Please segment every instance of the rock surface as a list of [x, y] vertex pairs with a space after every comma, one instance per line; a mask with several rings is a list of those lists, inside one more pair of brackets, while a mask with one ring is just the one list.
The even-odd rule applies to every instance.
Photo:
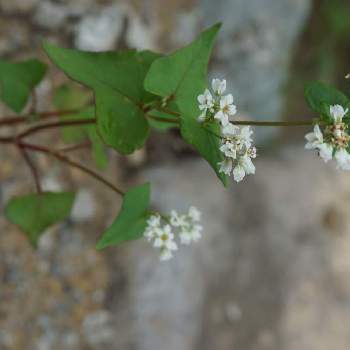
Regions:
[[324, 164], [314, 155], [299, 148], [289, 147], [275, 157], [260, 159], [257, 163], [257, 174], [226, 192], [209, 172], [208, 166], [200, 161], [195, 161], [153, 169], [147, 172], [147, 177], [153, 178], [154, 198], [156, 205], [164, 211], [174, 208], [184, 211], [192, 204], [199, 206], [203, 212], [205, 231], [203, 240], [194, 246], [182, 248], [177, 257], [168, 264], [160, 264], [155, 256], [155, 252], [143, 243], [133, 245], [131, 285], [138, 349], [161, 349], [163, 344], [168, 344], [168, 349], [271, 349], [306, 350], [312, 348], [328, 349], [332, 347], [343, 350], [347, 349], [349, 341], [347, 322], [350, 316], [350, 247], [350, 223], [347, 213], [350, 204], [349, 177]]
[[[242, 0], [201, 0], [204, 22], [208, 25], [218, 21], [223, 21], [223, 27], [218, 39], [216, 59], [213, 69], [213, 76], [224, 77], [228, 78], [228, 89], [233, 91], [240, 111], [255, 119], [278, 119], [282, 117], [284, 102], [284, 89], [288, 75], [289, 64], [293, 47], [302, 30], [307, 17], [310, 11], [311, 0], [252, 0], [248, 1]], [[276, 135], [276, 129], [260, 131], [262, 138]]]
[[[156, 165], [139, 175], [134, 181], [152, 180], [153, 204], [164, 212], [174, 208], [184, 212], [193, 203], [203, 210], [205, 229], [204, 237], [198, 244], [182, 249], [174, 260], [166, 264], [160, 264], [155, 250], [143, 240], [99, 253], [93, 248], [98, 235], [114, 218], [120, 203], [103, 188], [76, 172], [67, 170], [43, 157], [37, 158], [47, 189], [82, 189], [70, 219], [48, 231], [41, 239], [38, 251], [33, 251], [21, 232], [0, 216], [0, 349], [9, 350], [161, 350], [166, 349], [289, 350], [330, 349], [347, 350], [350, 342], [347, 322], [350, 316], [350, 222], [348, 214], [350, 205], [349, 177], [324, 164], [315, 156], [295, 146], [288, 146], [273, 154], [260, 154], [257, 164], [257, 175], [224, 191], [205, 162], [195, 159], [170, 161], [162, 166]], [[200, 29], [219, 20], [225, 22], [214, 56], [211, 74], [227, 78], [241, 112], [257, 118], [279, 118], [283, 103], [282, 88], [287, 77], [291, 51], [309, 11], [310, 0], [224, 0], [195, 2], [191, 0], [165, 0], [126, 1], [61, 0], [0, 0], [0, 55], [17, 58], [40, 54], [40, 41], [44, 37], [64, 45], [96, 50], [115, 49], [121, 47], [153, 48], [167, 51], [191, 41]], [[31, 177], [14, 150], [0, 148], [0, 213], [9, 198], [15, 194], [28, 192], [32, 187]], [[38, 88], [39, 108], [47, 108], [52, 84], [48, 78]], [[118, 182], [122, 175], [117, 157], [112, 157], [105, 176]], [[132, 169], [140, 168], [146, 153], [141, 151], [128, 160]], [[162, 159], [169, 160], [171, 147], [163, 136], [164, 148], [169, 149]], [[58, 142], [58, 138], [39, 140], [44, 143]], [[77, 159], [85, 161], [85, 155], [76, 154]]]

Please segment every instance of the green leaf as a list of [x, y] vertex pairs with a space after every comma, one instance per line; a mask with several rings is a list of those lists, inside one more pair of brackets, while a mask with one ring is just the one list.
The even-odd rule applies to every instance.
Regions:
[[44, 48], [51, 60], [70, 77], [94, 90], [95, 94], [96, 112], [98, 131], [104, 141], [122, 154], [128, 154], [143, 146], [149, 134], [149, 126], [142, 108], [143, 104], [157, 98], [144, 90], [143, 85], [144, 78], [152, 61], [160, 55], [148, 51], [138, 52], [131, 50], [120, 52], [104, 52], [100, 53], [66, 49], [60, 48], [51, 44], [45, 43]]
[[149, 201], [150, 203], [150, 187], [149, 182], [140, 186], [130, 189], [124, 196], [121, 209], [117, 217], [110, 227], [104, 232], [97, 244], [96, 248], [100, 250], [109, 246], [118, 244], [126, 241], [138, 239], [142, 236], [147, 224]]
[[[159, 111], [160, 110], [153, 109], [148, 112], [149, 115], [158, 117], [159, 118], [164, 119], [164, 121], [160, 121], [153, 119], [149, 118], [149, 123], [152, 128], [158, 131], [163, 132], [173, 128], [177, 128], [178, 127], [178, 123], [167, 122], [166, 119], [170, 118], [174, 118], [175, 117], [167, 113]], [[176, 101], [170, 101], [167, 107], [168, 111], [179, 113], [179, 110], [175, 102]]]
[[[200, 112], [198, 108], [197, 96], [203, 92], [207, 85], [207, 68], [214, 41], [222, 24], [216, 24], [202, 33], [194, 42], [168, 56], [157, 59], [151, 66], [145, 80], [145, 89], [150, 92], [163, 97], [170, 97], [176, 101], [181, 114], [181, 133], [183, 138], [197, 149], [202, 156], [208, 161], [225, 186], [227, 182], [227, 178], [224, 174], [220, 173], [218, 163], [222, 160], [222, 156], [218, 149], [218, 139], [201, 125], [199, 125], [196, 121]], [[214, 132], [218, 126], [211, 126]]]
[[74, 200], [74, 193], [66, 192], [59, 193], [46, 192], [39, 194], [31, 194], [20, 197], [16, 197], [10, 200], [5, 209], [5, 214], [9, 221], [18, 226], [24, 231], [33, 245], [36, 246], [40, 235], [51, 225], [67, 218], [70, 213]]
[[223, 173], [219, 172], [219, 168], [218, 163], [223, 160], [223, 155], [219, 148], [219, 138], [214, 134], [219, 135], [220, 133], [220, 129], [219, 125], [215, 124], [211, 124], [207, 126], [203, 126], [203, 124], [199, 124], [196, 120], [188, 119], [184, 119], [181, 123], [181, 129], [182, 137], [189, 143], [194, 146], [213, 168], [216, 174], [225, 186], [227, 186], [227, 176]]
[[305, 97], [308, 104], [311, 109], [322, 116], [330, 119], [329, 110], [329, 106], [337, 104], [342, 105], [344, 108], [349, 102], [348, 97], [338, 90], [333, 87], [320, 82], [311, 82], [306, 85], [305, 90]]
[[[55, 92], [53, 99], [53, 104], [57, 110], [72, 110], [77, 109], [84, 108], [91, 99], [92, 97], [90, 92], [75, 85], [71, 84], [66, 84], [59, 87]], [[86, 132], [83, 125], [82, 127], [75, 126], [73, 127], [63, 127], [62, 130], [63, 140], [68, 143], [74, 142], [78, 142], [86, 138]], [[81, 119], [80, 114], [86, 115], [88, 113], [74, 113], [67, 115], [60, 116], [62, 120], [66, 120]], [[94, 114], [89, 116], [90, 117], [94, 118]]]
[[41, 81], [45, 74], [47, 66], [36, 59], [32, 59], [21, 62], [15, 63], [10, 62], [0, 59], [0, 99], [15, 112], [19, 113], [23, 110], [34, 87]]
[[[69, 119], [67, 120], [86, 119], [95, 118], [95, 111], [94, 107], [85, 107], [92, 97], [89, 92], [72, 84], [67, 84], [60, 87], [56, 92], [53, 99], [53, 103], [56, 108], [65, 110], [82, 108], [79, 112], [62, 116], [62, 120]], [[90, 139], [92, 146], [92, 154], [98, 168], [103, 169], [105, 168], [108, 162], [105, 147], [100, 137], [97, 132], [96, 126], [90, 124], [88, 125], [70, 127], [62, 127], [63, 138], [65, 142], [78, 142], [88, 137]]]

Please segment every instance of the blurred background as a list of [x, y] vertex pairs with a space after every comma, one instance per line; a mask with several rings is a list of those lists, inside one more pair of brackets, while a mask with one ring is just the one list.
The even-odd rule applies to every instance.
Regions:
[[[128, 157], [121, 157], [110, 151], [106, 177], [125, 186], [148, 180], [152, 182], [154, 206], [165, 212], [173, 208], [184, 211], [192, 204], [203, 210], [204, 238], [198, 244], [184, 249], [169, 263], [159, 263], [156, 252], [143, 240], [97, 253], [94, 247], [97, 237], [118, 213], [119, 199], [103, 187], [81, 174], [42, 156], [36, 157], [46, 190], [77, 189], [78, 195], [71, 219], [51, 229], [42, 237], [37, 251], [33, 250], [21, 232], [0, 215], [0, 350], [7, 350], [164, 350], [271, 350], [350, 349], [350, 175], [335, 170], [334, 164], [325, 164], [312, 152], [303, 150], [305, 127], [291, 130], [255, 130], [258, 135], [257, 173], [227, 190], [222, 188], [207, 164], [182, 142], [176, 131], [165, 134], [154, 132], [145, 148]], [[350, 70], [350, 4], [348, 0], [72, 0], [0, 0], [0, 57], [8, 59], [20, 59], [34, 56], [49, 62], [39, 47], [43, 38], [64, 46], [96, 51], [132, 47], [168, 52], [192, 40], [200, 30], [218, 21], [223, 24], [210, 66], [210, 76], [227, 79], [242, 118], [269, 119], [300, 119], [312, 117], [303, 99], [303, 84], [310, 79], [333, 83], [349, 94], [350, 83], [343, 78]], [[8, 146], [0, 146], [0, 211], [11, 196], [33, 190], [32, 180], [17, 151]], [[66, 81], [65, 76], [50, 65], [50, 72], [37, 89], [39, 109], [50, 110], [53, 89]], [[40, 142], [59, 145], [60, 134], [40, 135]], [[79, 151], [71, 157], [90, 162], [87, 152]], [[10, 114], [1, 104], [0, 115]]]

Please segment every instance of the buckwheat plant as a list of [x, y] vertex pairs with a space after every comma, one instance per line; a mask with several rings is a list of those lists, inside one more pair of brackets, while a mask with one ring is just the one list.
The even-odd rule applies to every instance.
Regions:
[[[62, 48], [47, 42], [43, 42], [43, 49], [53, 64], [73, 81], [56, 88], [52, 100], [53, 108], [48, 111], [39, 110], [36, 101], [36, 88], [45, 76], [47, 69], [45, 64], [35, 59], [17, 62], [0, 59], [0, 100], [13, 111], [13, 115], [0, 117], [0, 145], [17, 147], [31, 173], [35, 184], [35, 192], [11, 198], [3, 211], [9, 221], [20, 227], [34, 247], [45, 230], [50, 226], [68, 218], [74, 202], [74, 192], [51, 192], [43, 191], [35, 154], [42, 154], [51, 157], [65, 165], [75, 168], [92, 177], [122, 198], [120, 210], [114, 221], [101, 235], [97, 243], [97, 249], [102, 249], [128, 241], [142, 238], [152, 246], [158, 254], [161, 261], [167, 261], [177, 254], [179, 250], [200, 240], [204, 231], [201, 222], [201, 212], [191, 205], [187, 213], [181, 214], [174, 210], [169, 213], [158, 212], [151, 204], [150, 183], [141, 184], [125, 190], [104, 178], [101, 174], [108, 162], [106, 147], [124, 155], [128, 155], [143, 147], [147, 141], [151, 129], [163, 132], [173, 128], [178, 129], [183, 141], [195, 149], [208, 163], [223, 185], [227, 186], [230, 175], [237, 183], [256, 172], [253, 162], [257, 154], [251, 127], [313, 127], [312, 131], [306, 134], [306, 148], [316, 150], [325, 163], [334, 158], [339, 170], [350, 170], [349, 116], [350, 100], [346, 95], [331, 86], [318, 82], [307, 83], [305, 91], [306, 101], [315, 114], [313, 119], [285, 121], [268, 121], [240, 120], [234, 96], [226, 91], [226, 80], [221, 77], [213, 79], [208, 87], [207, 68], [214, 42], [221, 25], [217, 24], [203, 32], [191, 43], [168, 55], [147, 51], [126, 50], [115, 52], [89, 52]], [[39, 133], [57, 130], [61, 131], [62, 139], [57, 146], [36, 142], [34, 136]], [[92, 169], [69, 155], [76, 149], [90, 149], [98, 170]]]

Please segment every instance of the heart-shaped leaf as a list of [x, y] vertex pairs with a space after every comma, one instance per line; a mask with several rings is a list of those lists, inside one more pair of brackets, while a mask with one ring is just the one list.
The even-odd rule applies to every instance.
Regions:
[[15, 112], [20, 113], [25, 106], [33, 89], [43, 78], [47, 68], [45, 64], [35, 59], [31, 59], [21, 62], [10, 62], [0, 59], [0, 99]]
[[[145, 79], [145, 89], [150, 92], [157, 95], [175, 100], [181, 114], [181, 133], [183, 138], [197, 149], [202, 156], [208, 161], [222, 182], [226, 185], [227, 178], [224, 174], [219, 172], [219, 168], [218, 164], [222, 159], [222, 155], [218, 148], [218, 139], [204, 127], [196, 122], [200, 112], [198, 108], [197, 96], [203, 92], [207, 85], [207, 68], [214, 41], [222, 24], [216, 24], [202, 33], [196, 40], [187, 46], [173, 53], [168, 56], [159, 58], [153, 62]], [[217, 128], [213, 126], [209, 128]]]
[[160, 55], [148, 51], [138, 52], [131, 50], [120, 52], [104, 52], [100, 53], [66, 49], [61, 48], [45, 42], [44, 48], [51, 60], [71, 78], [93, 89], [95, 94], [97, 124], [99, 133], [106, 143], [123, 154], [128, 154], [142, 147], [149, 134], [149, 125], [144, 115], [143, 104], [157, 98], [143, 89], [143, 82], [150, 65]]
[[74, 200], [74, 193], [66, 192], [58, 193], [48, 192], [44, 192], [39, 194], [31, 194], [24, 196], [14, 198], [10, 200], [5, 209], [5, 214], [9, 221], [20, 227], [26, 234], [35, 247], [40, 236], [49, 226], [65, 219], [68, 217], [71, 211]]
[[150, 201], [150, 187], [149, 182], [140, 186], [130, 189], [124, 196], [121, 209], [117, 217], [110, 227], [104, 232], [97, 244], [96, 248], [100, 250], [109, 246], [118, 244], [126, 241], [133, 240], [142, 237], [147, 223], [149, 203]]

